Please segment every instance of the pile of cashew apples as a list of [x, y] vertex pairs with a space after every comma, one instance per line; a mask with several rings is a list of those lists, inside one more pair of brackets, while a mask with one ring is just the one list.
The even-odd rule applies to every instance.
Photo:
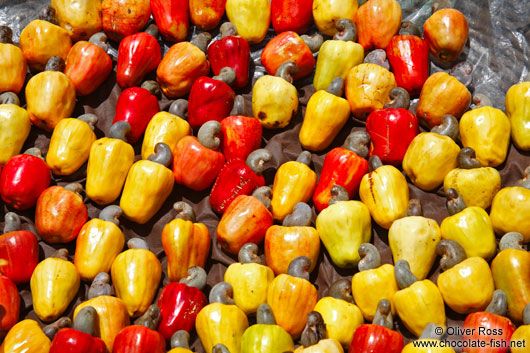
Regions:
[[[507, 185], [501, 175], [512, 143], [522, 154], [530, 150], [530, 82], [514, 82], [506, 93], [504, 111], [473, 87], [473, 68], [464, 55], [469, 32], [468, 19], [448, 1], [437, 0], [423, 26], [404, 20], [398, 0], [244, 0], [52, 0], [15, 36], [9, 25], [0, 26], [0, 223], [0, 352], [5, 353], [344, 353], [460, 353], [530, 352], [530, 254], [523, 245], [530, 241], [530, 167], [520, 172], [518, 183]], [[411, 188], [445, 197], [448, 216], [440, 222], [424, 216], [420, 200], [412, 196]], [[281, 164], [267, 141], [291, 128], [289, 146], [300, 152]], [[342, 278], [322, 288], [315, 280], [324, 257]], [[115, 113], [103, 117], [82, 103], [83, 99], [106, 100], [110, 97]], [[373, 236], [374, 228], [389, 236], [380, 239], [392, 256], [385, 258]], [[132, 236], [124, 229], [140, 228], [145, 236]], [[182, 195], [199, 195], [200, 208]], [[448, 316], [464, 322], [457, 327], [448, 324]], [[468, 346], [447, 345], [448, 340], [467, 342]], [[219, 255], [230, 260], [227, 267], [219, 265]], [[153, 226], [163, 217], [168, 220], [159, 228]], [[301, 81], [312, 85], [301, 90]]]

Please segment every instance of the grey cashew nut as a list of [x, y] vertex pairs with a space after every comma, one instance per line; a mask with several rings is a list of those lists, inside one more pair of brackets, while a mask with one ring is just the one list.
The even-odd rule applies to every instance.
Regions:
[[379, 250], [372, 244], [368, 243], [364, 243], [359, 246], [358, 252], [361, 259], [358, 264], [358, 268], [360, 272], [375, 269], [381, 266], [381, 258]]
[[460, 244], [453, 240], [442, 239], [438, 243], [436, 247], [437, 254], [441, 257], [440, 264], [443, 271], [447, 270], [462, 262], [467, 257], [464, 248]]
[[260, 175], [264, 172], [265, 168], [265, 163], [272, 159], [272, 154], [268, 149], [262, 148], [263, 149], [258, 149], [254, 151], [249, 154], [246, 161], [246, 165], [250, 167], [252, 171], [258, 175]]
[[199, 130], [197, 137], [200, 144], [207, 148], [214, 150], [218, 150], [221, 143], [221, 137], [220, 139], [222, 127], [219, 121], [212, 120], [203, 124]]
[[287, 61], [280, 65], [280, 66], [277, 70], [275, 76], [280, 77], [287, 81], [287, 82], [292, 83], [294, 80], [294, 76], [298, 73], [299, 69], [298, 65], [293, 61]]
[[110, 282], [110, 278], [109, 274], [105, 272], [102, 272], [97, 274], [92, 283], [88, 291], [88, 299], [92, 299], [101, 296], [110, 296], [114, 294], [113, 288]]
[[378, 65], [388, 70], [390, 70], [390, 65], [386, 55], [386, 51], [382, 49], [376, 49], [367, 54], [363, 62], [366, 63], [370, 63]]
[[109, 51], [108, 50], [108, 46], [107, 42], [108, 38], [107, 35], [103, 32], [99, 32], [94, 34], [90, 37], [88, 41], [91, 43], [96, 45], [101, 48], [105, 52]]
[[84, 114], [78, 117], [78, 120], [82, 121], [89, 125], [89, 127], [94, 131], [95, 125], [98, 121], [98, 117], [94, 114], [86, 113], [88, 114]]
[[456, 140], [459, 134], [459, 128], [458, 121], [453, 115], [447, 114], [442, 117], [442, 123], [432, 128], [431, 132], [450, 137], [451, 139]]
[[268, 186], [262, 186], [264, 187], [260, 187], [253, 192], [252, 196], [259, 200], [267, 209], [270, 209], [271, 203], [272, 193], [272, 189]]
[[294, 258], [289, 265], [288, 270], [288, 274], [294, 277], [302, 278], [308, 280], [309, 280], [309, 272], [308, 272], [311, 266], [311, 261], [308, 257], [302, 256]]
[[394, 87], [390, 92], [389, 96], [391, 100], [391, 101], [385, 104], [383, 108], [396, 108], [409, 109], [410, 105], [410, 96], [408, 92], [404, 89], [400, 87]]
[[100, 220], [111, 222], [118, 226], [119, 224], [119, 218], [122, 214], [123, 216], [123, 211], [120, 206], [116, 205], [111, 205], [106, 207], [100, 212], [99, 217]]
[[333, 38], [334, 40], [349, 41], [357, 41], [357, 28], [355, 24], [349, 19], [342, 18], [336, 22], [336, 28], [338, 31]]
[[0, 95], [0, 104], [12, 104], [20, 106], [20, 100], [18, 96], [18, 95], [13, 92], [5, 92], [1, 94]]
[[207, 276], [206, 272], [202, 267], [198, 266], [193, 266], [188, 269], [188, 277], [183, 278], [178, 282], [185, 284], [189, 287], [193, 287], [198, 289], [202, 291], [206, 284], [207, 280]]
[[240, 263], [249, 264], [247, 263], [252, 263], [261, 264], [262, 262], [260, 257], [258, 254], [258, 246], [254, 243], [247, 243], [243, 245], [239, 251], [238, 255], [238, 259]]
[[312, 213], [311, 208], [308, 204], [303, 202], [298, 202], [294, 207], [292, 213], [291, 213], [285, 217], [282, 223], [282, 226], [290, 227], [299, 226], [310, 226], [312, 219]]
[[173, 208], [177, 213], [174, 219], [182, 219], [188, 221], [195, 222], [196, 215], [192, 207], [189, 203], [182, 201], [178, 201], [180, 202], [176, 202], [173, 204]]
[[227, 305], [233, 305], [234, 301], [232, 297], [233, 295], [233, 289], [231, 285], [227, 282], [219, 282], [212, 288], [210, 292], [209, 299], [210, 304], [213, 303], [221, 303]]
[[170, 147], [166, 144], [162, 142], [160, 142], [155, 145], [154, 152], [156, 153], [149, 155], [148, 160], [162, 165], [166, 167], [167, 167], [171, 164], [172, 158], [172, 152]]

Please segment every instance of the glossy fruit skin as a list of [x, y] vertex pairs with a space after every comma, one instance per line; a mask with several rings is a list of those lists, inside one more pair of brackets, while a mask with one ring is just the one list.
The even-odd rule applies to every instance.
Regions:
[[277, 324], [286, 330], [291, 336], [295, 338], [299, 337], [307, 321], [307, 316], [313, 309], [317, 302], [317, 292], [315, 286], [305, 279], [291, 276], [287, 274], [281, 274], [275, 278], [269, 286], [268, 290], [267, 303], [271, 306]]
[[259, 78], [253, 86], [252, 95], [252, 110], [255, 118], [259, 119], [263, 127], [271, 129], [279, 129], [287, 126], [297, 111], [299, 106], [298, 92], [295, 86], [280, 77], [266, 75]]
[[522, 187], [514, 186], [516, 187], [505, 187], [498, 192], [493, 199], [490, 214], [490, 218], [494, 229], [497, 234], [502, 234], [513, 231], [521, 233], [523, 235], [525, 243], [530, 241], [530, 225], [528, 217], [525, 216], [530, 208], [530, 190]]
[[94, 34], [101, 31], [102, 27], [101, 8], [101, 2], [97, 1], [85, 0], [80, 1], [72, 0], [51, 0], [51, 6], [56, 10], [57, 19], [60, 26], [68, 31], [73, 41], [87, 40]]
[[68, 54], [66, 61], [66, 67], [64, 72], [72, 82], [76, 90], [77, 95], [82, 96], [88, 95], [94, 92], [107, 78], [112, 70], [112, 60], [108, 54], [100, 47], [92, 43], [85, 41], [80, 41], [73, 45]]
[[362, 158], [355, 153], [342, 147], [336, 147], [326, 154], [320, 177], [313, 196], [313, 200], [316, 210], [321, 211], [326, 208], [331, 198], [331, 188], [335, 185], [343, 186], [349, 193], [350, 199], [357, 195], [362, 178], [368, 171], [368, 163], [366, 159]]
[[270, 75], [275, 75], [279, 67], [286, 61], [292, 61], [296, 63], [299, 69], [298, 73], [292, 77], [295, 80], [302, 78], [310, 74], [313, 70], [315, 66], [315, 60], [311, 51], [299, 35], [291, 31], [287, 31], [278, 35], [269, 41], [265, 47], [261, 55], [261, 62]]
[[49, 243], [68, 243], [76, 238], [81, 228], [86, 222], [88, 218], [88, 212], [81, 196], [60, 186], [51, 186], [42, 192], [37, 202], [35, 216], [35, 224], [38, 232], [41, 236], [43, 240]]
[[351, 268], [356, 266], [360, 259], [358, 252], [358, 248], [362, 243], [369, 242], [371, 235], [371, 220], [368, 208], [361, 201], [340, 201], [330, 206], [324, 210], [317, 216], [316, 223], [316, 227], [320, 237], [330, 256], [334, 264], [341, 268]]
[[123, 88], [131, 87], [140, 85], [146, 74], [156, 69], [161, 60], [161, 50], [158, 41], [150, 34], [143, 32], [139, 32], [125, 37], [120, 43], [118, 51], [118, 62], [116, 72], [116, 82]]
[[511, 127], [510, 120], [502, 110], [491, 107], [481, 107], [466, 112], [462, 116], [459, 123], [460, 133], [463, 146], [473, 148], [476, 153], [476, 157], [484, 167], [497, 167], [505, 161], [510, 144], [510, 137]]
[[530, 149], [530, 130], [528, 126], [530, 106], [530, 100], [529, 96], [530, 88], [530, 82], [523, 82], [514, 85], [507, 91], [505, 100], [506, 114], [509, 117], [511, 125], [511, 133], [514, 144], [519, 148], [526, 151]]
[[529, 325], [521, 325], [516, 329], [511, 338], [510, 347], [510, 353], [525, 353], [526, 349], [526, 343], [530, 337]]
[[363, 63], [352, 68], [349, 72], [346, 79], [345, 93], [347, 99], [350, 104], [353, 115], [360, 119], [366, 119], [369, 114], [377, 109], [382, 109], [386, 103], [390, 101], [389, 95], [391, 90], [397, 86], [393, 73], [378, 65], [370, 63]]
[[49, 186], [51, 179], [50, 171], [42, 159], [31, 155], [24, 154], [20, 154], [11, 158], [5, 165], [0, 177], [0, 194], [4, 202], [11, 207], [17, 210], [25, 210], [34, 206], [42, 192]]
[[483, 311], [491, 301], [495, 288], [493, 279], [489, 265], [483, 258], [477, 257], [470, 257], [444, 272], [440, 274], [436, 281], [445, 303], [453, 310], [458, 313], [463, 314], [479, 311]]
[[33, 272], [38, 263], [39, 255], [39, 248], [37, 238], [33, 232], [22, 230], [15, 231], [6, 233], [0, 236], [0, 260], [4, 260], [8, 263], [0, 266], [0, 273], [8, 277], [16, 284], [20, 284], [27, 283], [30, 279]]
[[197, 79], [191, 89], [188, 102], [188, 121], [193, 129], [199, 129], [205, 123], [210, 120], [221, 121], [229, 115], [232, 109], [235, 97], [235, 93], [231, 87], [223, 81], [204, 76]]
[[442, 185], [445, 177], [449, 172], [457, 167], [457, 158], [460, 148], [450, 137], [428, 132], [419, 134], [413, 139], [408, 148], [403, 159], [402, 165], [405, 173], [418, 188], [427, 191], [431, 191]]
[[451, 188], [456, 189], [461, 196], [468, 207], [477, 206], [487, 210], [491, 205], [494, 197], [501, 188], [501, 179], [500, 174], [495, 168], [489, 167], [479, 167], [481, 168], [463, 169], [458, 168], [453, 170], [447, 174], [444, 180], [444, 190]]
[[363, 324], [364, 318], [359, 308], [355, 304], [347, 302], [341, 299], [334, 298], [329, 296], [323, 298], [318, 301], [314, 308], [315, 311], [320, 313], [326, 324], [327, 337], [337, 340], [344, 347], [348, 347], [352, 341], [353, 335], [357, 328]]
[[70, 175], [77, 171], [89, 158], [91, 146], [96, 140], [96, 136], [90, 125], [80, 119], [68, 118], [59, 121], [54, 130], [51, 138], [48, 151], [46, 155], [46, 162], [51, 171], [56, 175]]
[[218, 75], [223, 67], [229, 67], [233, 69], [236, 75], [236, 80], [233, 84], [233, 89], [241, 89], [247, 85], [249, 78], [249, 71], [250, 49], [247, 40], [238, 36], [227, 36], [223, 38], [215, 41], [208, 47], [208, 58], [210, 62], [213, 74]]
[[170, 282], [162, 291], [158, 303], [160, 310], [160, 319], [157, 331], [168, 341], [174, 333], [179, 330], [185, 330], [189, 333], [194, 328], [196, 317], [203, 307], [207, 305], [207, 300], [205, 295], [198, 289], [194, 287], [190, 287], [182, 283]]
[[227, 269], [224, 275], [224, 281], [231, 284], [233, 291], [233, 297], [235, 305], [239, 307], [245, 314], [250, 315], [256, 313], [260, 305], [266, 303], [268, 292], [268, 287], [275, 277], [273, 271], [267, 266], [255, 263], [232, 263]]
[[119, 42], [125, 37], [140, 31], [145, 27], [151, 15], [151, 9], [149, 0], [104, 0], [102, 4], [102, 14], [103, 30], [111, 40]]
[[8, 162], [10, 158], [20, 153], [21, 150], [31, 130], [31, 124], [28, 112], [24, 109], [14, 104], [2, 104], [0, 107], [0, 143], [3, 147], [0, 151], [0, 164], [4, 164]]
[[288, 161], [280, 166], [277, 170], [275, 176], [272, 190], [271, 209], [274, 218], [281, 221], [292, 212], [296, 204], [300, 202], [307, 203], [310, 199], [316, 186], [317, 178], [316, 173], [307, 165], [303, 163], [295, 161]]
[[264, 239], [267, 229], [273, 225], [273, 219], [272, 215], [266, 207], [256, 198], [252, 196], [242, 195], [238, 195], [232, 202], [223, 215], [217, 227], [217, 240], [225, 250], [233, 254], [237, 254], [243, 245], [249, 242], [259, 244]]
[[33, 299], [33, 307], [36, 314], [42, 321], [49, 322], [56, 320], [66, 310], [68, 306], [77, 294], [80, 286], [80, 277], [73, 263], [69, 261], [59, 258], [49, 257], [39, 263], [33, 273], [30, 282], [31, 291]]
[[126, 180], [120, 201], [120, 206], [123, 210], [124, 215], [129, 219], [139, 224], [146, 224], [158, 212], [173, 189], [174, 183], [174, 179], [172, 171], [164, 165], [148, 160], [142, 160], [135, 163], [130, 169]]
[[49, 353], [106, 353], [108, 352], [104, 342], [101, 338], [94, 337], [86, 333], [69, 328], [63, 328], [57, 333], [52, 342]]
[[117, 102], [115, 116], [113, 123], [120, 121], [125, 121], [129, 123], [131, 127], [131, 129], [127, 136], [127, 141], [132, 144], [138, 141], [144, 132], [152, 117], [160, 111], [159, 105], [156, 96], [152, 95], [148, 90], [140, 87], [131, 87], [124, 90], [120, 95]]
[[158, 332], [150, 329], [144, 326], [132, 325], [124, 328], [116, 337], [113, 348], [112, 353], [166, 353], [166, 343], [164, 337]]
[[446, 8], [434, 12], [424, 24], [424, 36], [429, 46], [431, 53], [439, 60], [443, 62], [449, 62], [456, 61], [459, 57], [463, 50], [467, 40], [469, 30], [467, 21], [464, 15], [458, 10], [450, 8]]
[[177, 144], [182, 138], [191, 134], [191, 129], [189, 123], [181, 117], [172, 114], [164, 111], [161, 111], [153, 116], [148, 125], [145, 131], [142, 146], [142, 151], [141, 153], [142, 159], [148, 159], [151, 154], [154, 154], [155, 147], [157, 143], [162, 142], [166, 143], [173, 152]]
[[188, 276], [187, 272], [189, 268], [195, 266], [204, 267], [210, 251], [210, 244], [211, 242], [208, 228], [203, 224], [176, 218], [163, 227], [162, 234], [162, 245], [168, 259], [168, 266], [167, 270], [168, 276], [171, 281], [178, 281]]
[[224, 165], [225, 159], [222, 153], [206, 148], [199, 143], [196, 137], [192, 136], [186, 136], [179, 141], [173, 152], [173, 170], [176, 182], [196, 191], [200, 191], [206, 189], [212, 184]]
[[188, 15], [189, 11], [189, 0], [151, 0], [150, 3], [153, 16], [154, 19], [164, 40], [171, 42], [179, 42], [185, 40], [188, 34], [189, 28], [189, 19]]
[[494, 231], [489, 217], [485, 210], [479, 207], [473, 206], [466, 208], [460, 212], [444, 219], [440, 226], [443, 239], [448, 239], [457, 241], [465, 250], [467, 257], [481, 257], [488, 261], [495, 255], [497, 247]]
[[374, 48], [379, 49], [386, 49], [391, 39], [399, 30], [401, 23], [401, 8], [399, 3], [395, 0], [370, 0], [359, 7], [356, 14], [355, 23], [358, 29], [359, 36], [358, 41], [364, 48], [365, 50]]
[[491, 269], [496, 289], [503, 289], [507, 297], [509, 317], [516, 322], [519, 323], [523, 321], [522, 312], [525, 306], [530, 300], [530, 253], [523, 250], [515, 249], [506, 249], [498, 253], [491, 263]]
[[389, 229], [394, 221], [405, 216], [409, 200], [409, 188], [405, 177], [400, 170], [393, 166], [392, 165], [382, 166], [364, 176], [361, 182], [359, 192], [360, 199], [367, 206], [374, 221], [383, 228]]
[[27, 103], [27, 110], [29, 114], [31, 122], [35, 125], [47, 131], [52, 131], [60, 120], [71, 117], [76, 104], [76, 93], [75, 88], [72, 82], [64, 73], [56, 71], [44, 71], [34, 76], [28, 81], [25, 91]]
[[129, 249], [118, 255], [114, 261], [111, 268], [111, 276], [116, 292], [116, 296], [123, 300], [131, 317], [137, 317], [141, 315], [146, 311], [156, 295], [156, 291], [160, 283], [162, 268], [159, 260], [151, 251], [144, 249]]
[[417, 281], [410, 286], [395, 293], [393, 297], [393, 302], [397, 313], [407, 329], [416, 336], [419, 337], [427, 325], [432, 322], [445, 330], [446, 324], [446, 319], [444, 302], [441, 294], [437, 286], [427, 279], [422, 281]]
[[227, 161], [235, 159], [240, 159], [245, 161], [250, 153], [260, 147], [262, 135], [262, 127], [259, 121], [255, 118], [243, 116], [231, 116], [221, 120], [222, 132], [222, 151]]
[[96, 325], [96, 336], [101, 338], [104, 341], [109, 352], [112, 352], [114, 341], [116, 337], [122, 329], [129, 325], [130, 321], [129, 315], [125, 305], [121, 299], [111, 296], [107, 296], [103, 295], [86, 301], [77, 306], [74, 312], [74, 320], [81, 309], [87, 306], [92, 306], [98, 314], [98, 321]]
[[260, 43], [266, 36], [271, 20], [271, 5], [269, 0], [227, 0], [226, 5], [226, 12], [228, 19], [235, 25], [239, 35], [250, 43]]
[[363, 324], [356, 329], [348, 352], [355, 353], [373, 352], [374, 353], [400, 353], [403, 348], [403, 336], [398, 332], [379, 325], [371, 324]]
[[0, 92], [13, 92], [17, 94], [20, 92], [24, 84], [27, 71], [27, 64], [22, 51], [19, 47], [9, 43], [0, 43]]
[[248, 167], [244, 161], [240, 159], [236, 159], [226, 163], [221, 170], [217, 177], [210, 193], [210, 204], [215, 212], [222, 214], [235, 198], [240, 195], [250, 195], [256, 188], [266, 185], [263, 176], [259, 176]]
[[0, 348], [0, 351], [4, 352], [19, 353], [48, 353], [51, 345], [50, 339], [45, 335], [36, 321], [28, 319], [21, 321], [12, 327], [12, 328], [7, 334]]
[[374, 155], [379, 157], [383, 163], [399, 166], [402, 162], [408, 147], [419, 131], [419, 126], [417, 117], [408, 110], [400, 108], [396, 109], [392, 108], [374, 110], [368, 117], [366, 121], [366, 130], [370, 136], [371, 143], [370, 150], [370, 156]]
[[330, 84], [336, 77], [340, 77], [345, 80], [349, 72], [353, 67], [363, 63], [364, 55], [364, 49], [360, 44], [349, 41], [333, 40], [327, 40], [321, 46], [318, 54], [315, 73], [313, 81], [314, 88], [318, 91], [323, 90], [327, 90]]
[[441, 232], [438, 223], [433, 219], [420, 216], [409, 216], [394, 221], [388, 232], [388, 238], [390, 247], [393, 257], [395, 263], [400, 260], [407, 260], [409, 264], [411, 272], [420, 280], [425, 279], [429, 273], [434, 262], [437, 256], [436, 251], [436, 245], [441, 239]]
[[52, 56], [60, 56], [65, 62], [72, 45], [68, 31], [47, 21], [39, 20], [33, 20], [23, 29], [20, 35], [20, 46], [29, 67], [35, 70], [40, 71], [44, 70], [47, 62]]
[[82, 279], [86, 281], [92, 281], [99, 272], [109, 272], [114, 260], [123, 249], [125, 238], [120, 228], [112, 222], [105, 221], [97, 218], [94, 218], [85, 223], [79, 232], [76, 243], [76, 250], [74, 256], [74, 263]]
[[305, 347], [301, 345], [295, 349], [294, 353], [344, 353], [344, 350], [340, 343], [336, 340], [331, 338], [327, 338], [321, 340], [316, 344], [309, 347]]
[[423, 86], [429, 75], [429, 48], [427, 42], [420, 37], [413, 35], [397, 35], [392, 37], [389, 44], [386, 48], [387, 57], [395, 77], [397, 85], [407, 90], [410, 95], [415, 96], [419, 95]]
[[341, 97], [336, 96], [321, 89], [311, 96], [307, 104], [304, 119], [299, 135], [300, 142], [304, 149], [311, 151], [320, 151], [325, 149], [329, 146], [348, 120], [351, 114], [350, 106], [347, 100]]
[[[502, 316], [486, 312], [477, 312], [469, 315], [466, 318], [463, 325], [463, 330], [470, 329], [474, 329], [472, 334], [465, 334], [462, 336], [463, 340], [484, 341], [489, 343], [491, 340], [504, 341], [504, 347], [498, 348], [493, 347], [481, 348], [477, 348], [467, 347], [463, 348], [463, 352], [474, 353], [498, 353], [509, 352], [510, 339], [516, 328], [514, 324], [509, 319]], [[489, 330], [495, 334], [487, 334]]]
[[364, 317], [368, 322], [372, 321], [376, 313], [378, 304], [381, 299], [386, 299], [390, 301], [391, 305], [392, 314], [395, 315], [395, 310], [392, 299], [394, 294], [399, 290], [394, 275], [394, 266], [389, 264], [384, 264], [377, 268], [358, 272], [352, 278], [352, 293], [356, 304], [361, 311]]
[[221, 343], [227, 347], [230, 353], [241, 353], [241, 339], [245, 331], [248, 327], [248, 321], [247, 317], [241, 309], [234, 305], [227, 305], [216, 302], [203, 307], [197, 316], [195, 327], [198, 335], [204, 348], [207, 353], [212, 353], [212, 349], [216, 344]]
[[330, 36], [335, 35], [338, 31], [336, 28], [336, 22], [341, 19], [344, 18], [348, 19], [354, 22], [356, 13], [358, 9], [358, 0], [313, 0], [312, 7], [312, 12], [315, 24], [320, 32], [325, 35]]
[[20, 302], [20, 297], [18, 293], [18, 290], [14, 282], [6, 276], [0, 274], [0, 308], [2, 308], [3, 315], [0, 321], [0, 334], [4, 335], [17, 323], [19, 318]]
[[156, 71], [157, 79], [164, 94], [169, 98], [176, 98], [181, 97], [189, 93], [193, 84], [199, 77], [208, 75], [210, 66], [205, 54], [197, 47], [189, 42], [183, 42], [173, 45], [163, 57]]
[[416, 114], [419, 119], [423, 119], [432, 127], [440, 124], [443, 115], [450, 114], [458, 118], [467, 110], [471, 101], [471, 95], [468, 89], [454, 77], [444, 72], [437, 72], [429, 77], [425, 82], [421, 92]]
[[301, 34], [306, 33], [312, 21], [312, 8], [313, 0], [304, 0], [300, 1], [292, 0], [271, 0], [271, 8], [272, 26], [277, 34], [288, 31], [292, 31]]
[[253, 352], [268, 353], [283, 352], [288, 351], [292, 352], [294, 349], [293, 339], [284, 329], [277, 325], [255, 324], [248, 328], [244, 333], [241, 339], [241, 353], [255, 353]]
[[288, 267], [291, 261], [300, 256], [307, 256], [311, 261], [311, 267], [308, 272], [312, 272], [315, 268], [320, 251], [320, 239], [317, 230], [312, 227], [304, 227], [300, 226], [292, 227], [286, 227], [277, 225], [273, 225], [267, 230], [264, 241], [264, 248], [266, 261], [267, 265], [273, 270], [276, 275], [287, 273]]
[[100, 205], [105, 205], [110, 203], [117, 199], [120, 194], [126, 179], [128, 172], [134, 161], [135, 154], [132, 146], [126, 142], [119, 139], [108, 138], [104, 137], [94, 142], [91, 147], [89, 157], [87, 169], [86, 194], [91, 200]]
[[225, 12], [226, 0], [189, 0], [190, 14], [191, 22], [196, 25], [200, 29], [205, 31], [213, 29], [218, 26]]

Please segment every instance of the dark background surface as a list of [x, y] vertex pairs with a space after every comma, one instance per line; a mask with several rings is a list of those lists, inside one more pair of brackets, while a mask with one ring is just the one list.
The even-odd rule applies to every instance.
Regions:
[[[530, 33], [530, 8], [527, 1], [511, 0], [459, 0], [454, 4], [455, 8], [463, 12], [468, 21], [470, 29], [468, 43], [462, 58], [475, 66], [473, 92], [488, 94], [497, 108], [504, 109], [504, 95], [510, 86], [524, 80], [530, 69], [529, 53]], [[138, 225], [122, 218], [121, 227], [127, 239], [134, 237], [144, 238], [161, 261], [164, 272], [159, 292], [167, 280], [166, 269], [167, 261], [161, 245], [161, 231], [166, 224], [173, 219], [172, 203], [184, 199], [192, 204], [197, 214], [197, 221], [208, 225], [213, 243], [210, 258], [206, 266], [208, 273], [208, 286], [205, 293], [216, 283], [222, 280], [226, 267], [237, 260], [222, 251], [214, 236], [219, 218], [211, 209], [208, 200], [209, 190], [202, 192], [193, 192], [180, 185], [175, 185], [173, 192], [160, 211], [146, 225]], [[313, 92], [311, 76], [295, 84], [300, 90], [301, 103], [299, 111], [286, 128], [279, 130], [264, 130], [263, 145], [273, 153], [273, 158], [267, 165], [265, 176], [267, 184], [272, 184], [276, 168], [287, 161], [296, 159], [301, 150], [298, 135], [309, 94]], [[107, 81], [92, 95], [78, 98], [73, 118], [88, 112], [96, 114], [100, 119], [96, 126], [97, 137], [101, 138], [107, 133], [114, 117], [115, 105], [121, 90], [115, 83], [115, 67]], [[17, 41], [21, 31], [33, 18], [46, 1], [28, 1], [0, 0], [0, 25], [10, 25], [14, 30], [14, 40]], [[326, 294], [330, 284], [340, 278], [351, 278], [354, 270], [342, 270], [332, 264], [328, 254], [323, 246], [318, 265], [312, 273], [311, 280], [317, 286], [320, 298]], [[506, 162], [498, 168], [502, 178], [502, 187], [513, 185], [522, 175], [522, 171], [530, 162], [530, 154], [516, 149], [512, 143]], [[409, 183], [411, 198], [419, 198], [422, 202], [425, 216], [435, 219], [439, 223], [448, 216], [442, 190], [426, 193]], [[403, 20], [413, 21], [421, 27], [430, 14], [431, 1], [420, 1], [400, 0], [403, 12]], [[352, 119], [348, 122], [334, 142], [326, 151], [312, 155], [314, 169], [319, 176], [325, 155], [331, 148], [340, 146], [351, 129], [355, 127], [362, 128], [363, 123]], [[384, 263], [393, 263], [388, 243], [387, 231], [379, 227], [374, 223], [372, 242], [381, 250]], [[260, 63], [260, 54], [267, 41], [275, 35], [271, 27], [265, 41], [252, 47], [252, 61], [251, 70], [255, 80], [264, 74], [264, 69]], [[51, 134], [33, 127], [23, 149], [36, 145], [46, 154]], [[28, 286], [19, 287], [25, 304], [20, 317], [38, 320], [31, 307], [31, 297]], [[65, 178], [55, 177], [51, 184], [63, 185], [73, 181], [84, 182], [85, 165], [76, 175]], [[85, 299], [88, 284], [84, 284], [65, 314], [72, 315], [74, 308]], [[461, 326], [464, 317], [447, 310], [448, 326]], [[41, 261], [62, 246], [51, 246], [41, 241]], [[86, 200], [90, 218], [97, 217], [101, 208], [90, 201]], [[34, 209], [22, 213], [27, 223], [24, 228], [30, 229], [34, 218]], [[397, 329], [404, 334], [406, 343], [413, 338], [396, 318]], [[197, 352], [204, 352], [196, 334], [192, 333], [193, 346]], [[243, 94], [250, 105], [251, 85], [236, 93]], [[439, 272], [437, 261], [429, 277], [435, 281]], [[161, 109], [166, 111], [171, 101], [164, 97], [160, 102]], [[9, 210], [3, 203], [0, 207], [0, 221]], [[135, 145], [136, 159], [140, 159], [141, 141]], [[75, 242], [66, 245], [72, 256], [75, 250]], [[113, 42], [110, 54], [117, 56], [117, 44]], [[433, 64], [430, 72], [443, 70]], [[168, 47], [165, 43], [162, 51], [167, 51]], [[195, 35], [195, 30], [191, 30], [190, 37]], [[213, 36], [217, 35], [217, 31], [212, 31]], [[449, 339], [459, 339], [452, 335]]]

